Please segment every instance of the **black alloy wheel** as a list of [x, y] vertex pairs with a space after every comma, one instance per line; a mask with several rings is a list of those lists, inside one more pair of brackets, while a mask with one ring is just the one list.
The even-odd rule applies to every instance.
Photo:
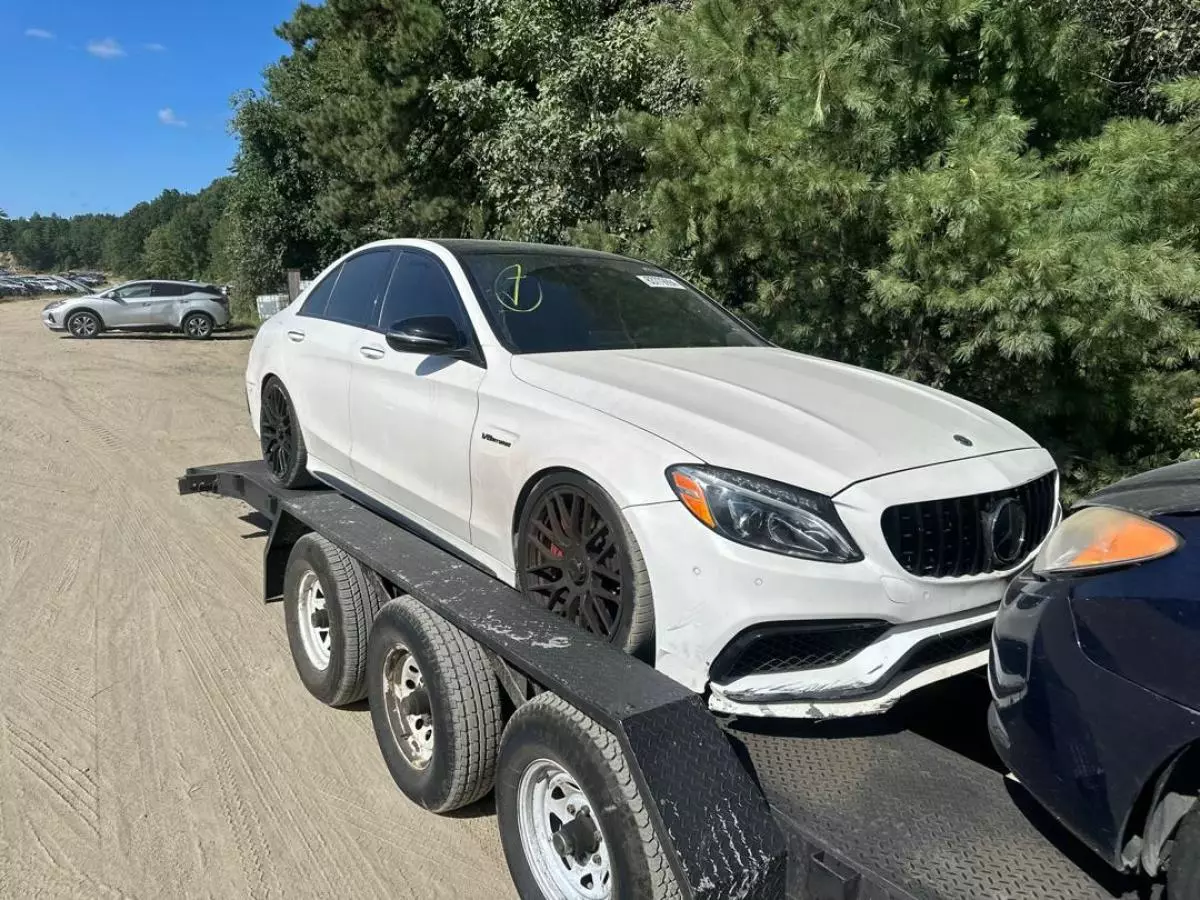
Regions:
[[272, 381], [263, 393], [260, 429], [260, 441], [264, 458], [272, 474], [283, 483], [287, 481], [295, 460], [294, 424], [290, 401], [279, 381]]
[[592, 496], [581, 487], [571, 484], [556, 485], [536, 499], [525, 524], [522, 585], [525, 594], [572, 622], [609, 641], [619, 640], [630, 613], [627, 599], [631, 592], [625, 554], [618, 533]]

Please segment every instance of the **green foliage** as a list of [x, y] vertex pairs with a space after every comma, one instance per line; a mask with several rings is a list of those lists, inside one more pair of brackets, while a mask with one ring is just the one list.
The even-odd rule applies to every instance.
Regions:
[[[973, 399], [1011, 418], [1052, 449], [1081, 488], [1099, 473], [1176, 458], [1196, 448], [1196, 419], [1188, 416], [1200, 389], [1196, 298], [1200, 295], [1194, 203], [1200, 174], [1194, 123], [1158, 124], [1147, 119], [1110, 120], [1103, 84], [1091, 74], [1105, 58], [1103, 45], [1056, 3], [1009, 0], [864, 0], [761, 2], [701, 1], [671, 21], [662, 39], [685, 53], [690, 73], [704, 88], [701, 100], [677, 116], [641, 121], [651, 161], [642, 213], [651, 226], [633, 244], [690, 272], [786, 345], [893, 371]], [[1196, 100], [1194, 83], [1165, 89], [1177, 108]]]
[[[0, 249], [11, 249], [20, 264], [39, 271], [58, 271], [76, 268], [100, 268], [120, 276], [175, 278], [219, 278], [225, 274], [221, 267], [228, 267], [228, 255], [223, 242], [214, 248], [213, 239], [224, 216], [231, 187], [229, 179], [218, 179], [198, 194], [188, 195], [169, 189], [153, 201], [140, 203], [123, 216], [103, 215], [81, 215], [69, 218], [37, 215], [0, 224]], [[219, 260], [212, 259], [215, 248], [220, 254]]]

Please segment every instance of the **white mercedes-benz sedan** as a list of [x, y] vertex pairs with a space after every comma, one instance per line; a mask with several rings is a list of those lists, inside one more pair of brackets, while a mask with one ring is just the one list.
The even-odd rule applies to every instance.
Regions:
[[655, 266], [610, 254], [562, 247], [462, 240], [389, 240], [363, 246], [331, 264], [295, 302], [263, 324], [251, 350], [245, 382], [251, 415], [271, 472], [287, 487], [315, 478], [392, 516], [571, 620], [707, 696], [711, 709], [731, 714], [814, 718], [879, 713], [915, 689], [985, 664], [993, 617], [1007, 581], [1034, 555], [1059, 516], [1057, 471], [1049, 454], [1020, 429], [978, 406], [913, 382], [775, 347], [683, 280]]

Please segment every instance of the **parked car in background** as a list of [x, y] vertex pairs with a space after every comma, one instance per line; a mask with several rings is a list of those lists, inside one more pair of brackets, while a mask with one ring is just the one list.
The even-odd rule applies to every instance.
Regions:
[[494, 242], [400, 240], [370, 244], [333, 263], [299, 299], [263, 323], [251, 350], [245, 386], [265, 457], [277, 480], [291, 487], [311, 474], [403, 520], [521, 590], [529, 601], [554, 610], [707, 696], [712, 709], [740, 715], [819, 717], [877, 713], [924, 685], [986, 664], [992, 619], [1009, 579], [1037, 550], [1058, 515], [1056, 468], [1049, 454], [1021, 430], [975, 404], [902, 379], [776, 348], [683, 280], [651, 264], [582, 249]]
[[1170, 900], [1200, 897], [1200, 680], [1196, 662], [1200, 657], [1200, 460], [1173, 465], [1127, 479], [1086, 498], [1047, 540], [1028, 573], [1013, 581], [996, 619], [989, 675], [993, 701], [988, 720], [994, 746], [1013, 774], [1054, 816], [1113, 867], [1156, 875], [1165, 869]]
[[215, 331], [228, 325], [231, 318], [228, 298], [217, 286], [202, 283], [160, 280], [141, 280], [125, 283], [104, 292], [66, 300], [56, 300], [44, 307], [42, 315], [45, 326], [52, 331], [65, 331], [78, 338], [91, 338], [107, 330], [178, 330], [193, 340], [210, 338]]

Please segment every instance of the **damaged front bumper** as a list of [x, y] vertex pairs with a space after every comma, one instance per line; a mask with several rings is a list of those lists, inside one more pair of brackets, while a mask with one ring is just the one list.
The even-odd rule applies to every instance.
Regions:
[[907, 694], [941, 680], [984, 667], [988, 660], [990, 632], [998, 607], [994, 604], [953, 616], [893, 628], [859, 652], [840, 664], [803, 670], [749, 675], [723, 682], [714, 681], [710, 684], [709, 705], [713, 711], [735, 715], [818, 719], [883, 713]]

